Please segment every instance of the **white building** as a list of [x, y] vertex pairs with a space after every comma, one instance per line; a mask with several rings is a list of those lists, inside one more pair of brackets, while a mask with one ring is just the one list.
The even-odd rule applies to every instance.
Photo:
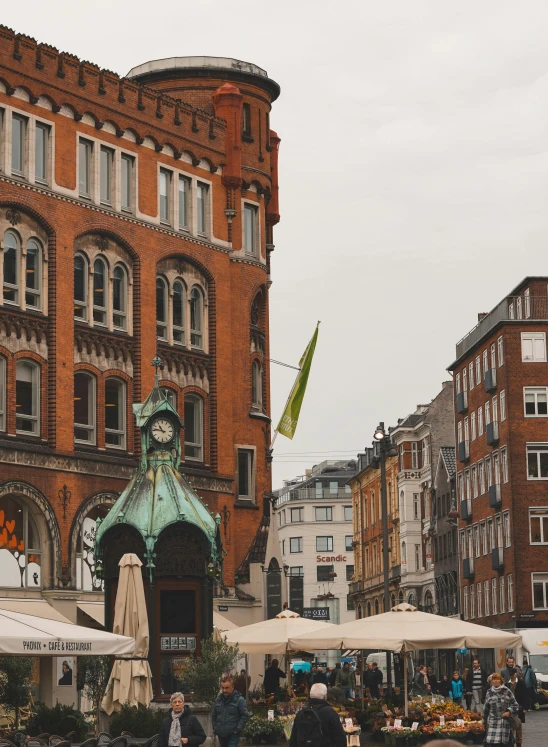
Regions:
[[[353, 534], [351, 490], [347, 482], [357, 471], [356, 462], [325, 461], [311, 469], [306, 476], [285, 482], [284, 487], [274, 493], [277, 497], [275, 513], [285, 570], [288, 575], [288, 595], [290, 607], [300, 611], [297, 606], [329, 609], [330, 623], [342, 623], [355, 619], [354, 608], [348, 594], [348, 584], [352, 579], [354, 570], [353, 559]], [[330, 666], [339, 654], [334, 654], [328, 657]], [[319, 662], [327, 660], [318, 655]], [[295, 577], [303, 581], [294, 582]]]

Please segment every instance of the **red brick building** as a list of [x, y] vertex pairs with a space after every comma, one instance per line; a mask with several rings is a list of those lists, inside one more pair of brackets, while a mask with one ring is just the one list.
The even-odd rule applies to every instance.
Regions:
[[527, 277], [488, 314], [481, 314], [477, 325], [456, 345], [456, 359], [449, 369], [454, 373], [457, 458], [456, 484], [459, 519], [461, 610], [465, 618], [497, 627], [512, 628], [543, 626], [548, 624], [548, 364], [546, 349], [546, 333], [548, 329], [548, 277]]
[[123, 78], [0, 26], [0, 474], [0, 597], [47, 599], [65, 615], [76, 620], [76, 606], [92, 613], [102, 587], [95, 575], [92, 552], [95, 524], [126, 484], [136, 464], [138, 446], [131, 405], [145, 400], [153, 384], [152, 358], [162, 358], [161, 382], [185, 423], [183, 471], [211, 511], [221, 513], [226, 585], [230, 586], [261, 520], [263, 496], [272, 489], [267, 455], [270, 430], [268, 300], [270, 254], [273, 248], [273, 227], [279, 221], [277, 164], [279, 139], [270, 128], [270, 111], [280, 87], [257, 66], [226, 58], [179, 58], [145, 64]]

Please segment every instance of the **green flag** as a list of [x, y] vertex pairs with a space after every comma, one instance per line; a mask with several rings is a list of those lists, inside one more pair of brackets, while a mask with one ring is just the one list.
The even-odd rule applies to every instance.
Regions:
[[300, 361], [299, 365], [300, 369], [292, 389], [285, 408], [276, 430], [289, 439], [292, 439], [295, 433], [304, 396], [307, 384], [318, 335], [319, 325], [319, 321], [315, 331]]

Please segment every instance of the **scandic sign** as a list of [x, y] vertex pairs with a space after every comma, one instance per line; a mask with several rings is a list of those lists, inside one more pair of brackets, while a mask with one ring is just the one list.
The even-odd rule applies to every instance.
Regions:
[[342, 555], [332, 556], [323, 556], [317, 555], [317, 559], [316, 557], [317, 562], [345, 562], [347, 558], [345, 558], [347, 557]]

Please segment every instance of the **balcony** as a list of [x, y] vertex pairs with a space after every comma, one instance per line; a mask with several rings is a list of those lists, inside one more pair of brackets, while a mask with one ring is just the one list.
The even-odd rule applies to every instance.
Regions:
[[497, 421], [493, 421], [488, 423], [486, 427], [486, 434], [487, 444], [492, 446], [497, 444], [499, 441], [499, 425]]
[[492, 548], [491, 555], [492, 569], [498, 571], [503, 570], [504, 566], [504, 548], [502, 547]]
[[469, 449], [469, 440], [462, 441], [458, 443], [458, 454], [460, 462], [464, 462], [469, 461], [470, 456]]
[[497, 387], [497, 371], [494, 367], [486, 371], [484, 381], [484, 387], [486, 392], [490, 392], [494, 391]]
[[[481, 319], [476, 326], [459, 341], [456, 346], [456, 360], [458, 360], [489, 334], [500, 322], [507, 321], [519, 321], [517, 318], [517, 297], [510, 296], [505, 298], [488, 314]], [[548, 296], [542, 296], [529, 298], [529, 314], [527, 318], [529, 322], [539, 320], [545, 321], [548, 320]]]
[[474, 559], [475, 558], [472, 557], [463, 559], [463, 577], [466, 579], [472, 579], [474, 576]]
[[468, 521], [472, 519], [472, 502], [469, 498], [461, 501], [461, 517], [464, 521]]
[[457, 411], [460, 415], [468, 410], [468, 392], [465, 391], [457, 393], [456, 403]]
[[489, 504], [491, 508], [497, 509], [501, 507], [502, 503], [501, 488], [501, 484], [494, 484], [489, 487]]

